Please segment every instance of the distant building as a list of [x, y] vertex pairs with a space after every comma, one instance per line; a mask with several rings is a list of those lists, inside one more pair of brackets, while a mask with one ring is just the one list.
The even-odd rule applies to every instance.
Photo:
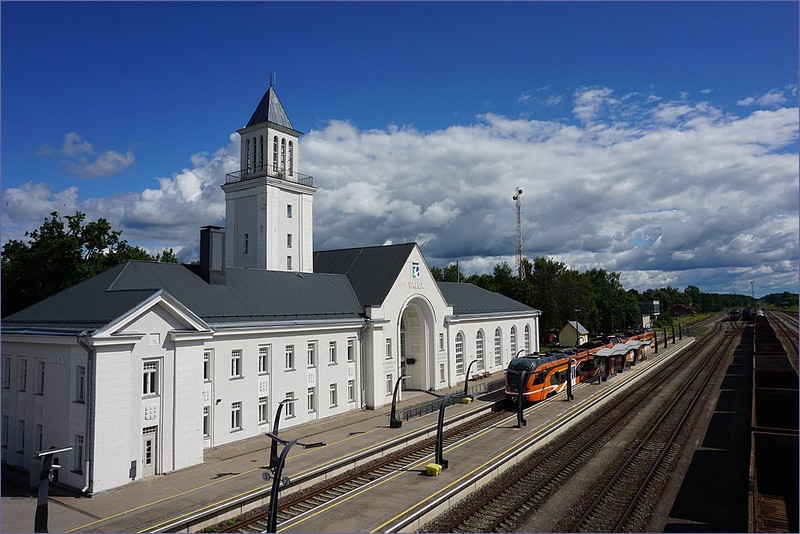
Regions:
[[33, 453], [53, 446], [73, 446], [73, 451], [58, 458], [60, 482], [90, 494], [115, 488], [139, 479], [202, 463], [205, 449], [260, 435], [270, 428], [279, 402], [286, 402], [281, 427], [289, 427], [359, 409], [380, 407], [389, 404], [396, 379], [405, 374], [404, 389], [437, 390], [463, 383], [469, 362], [477, 360], [474, 371], [500, 372], [520, 349], [530, 354], [539, 350], [538, 310], [470, 284], [436, 283], [417, 243], [312, 252], [314, 178], [299, 173], [298, 131], [294, 130], [271, 86], [242, 130], [241, 170], [225, 177], [226, 227], [203, 227], [199, 266], [129, 261], [4, 319], [2, 326], [2, 462], [30, 471], [32, 485], [39, 480]]
[[660, 304], [658, 300], [654, 300], [652, 301], [641, 301], [638, 303], [640, 308], [641, 313], [642, 327], [647, 328], [652, 328], [652, 327], [658, 319], [660, 312]]
[[672, 317], [679, 317], [694, 314], [693, 306], [692, 302], [687, 304], [673, 304], [670, 308], [670, 313]]
[[559, 332], [559, 344], [563, 347], [571, 347], [578, 346], [588, 341], [589, 331], [581, 324], [577, 321], [569, 321]]

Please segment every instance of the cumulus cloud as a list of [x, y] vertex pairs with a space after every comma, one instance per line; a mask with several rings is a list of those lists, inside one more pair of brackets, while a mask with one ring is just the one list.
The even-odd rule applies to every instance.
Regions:
[[95, 151], [91, 143], [82, 139], [80, 135], [74, 132], [70, 132], [65, 135], [62, 145], [55, 149], [50, 144], [41, 145], [37, 151], [38, 156], [47, 157], [53, 157], [61, 160], [68, 172], [82, 178], [108, 177], [121, 172], [135, 163], [135, 158], [131, 150], [124, 153], [109, 149], [99, 153]]
[[[691, 102], [686, 95], [673, 102], [652, 94], [615, 95], [609, 88], [582, 88], [575, 93], [573, 112], [579, 123], [525, 119], [490, 113], [478, 116], [473, 123], [424, 132], [408, 127], [362, 130], [348, 121], [332, 121], [306, 134], [299, 143], [300, 171], [314, 176], [318, 190], [314, 197], [314, 249], [319, 250], [418, 241], [430, 264], [441, 266], [457, 260], [466, 274], [490, 272], [497, 262], [506, 261], [513, 266], [515, 232], [514, 189], [521, 186], [524, 248], [526, 257], [546, 256], [581, 270], [596, 267], [619, 272], [626, 288], [697, 285], [705, 291], [749, 291], [749, 281], [758, 275], [759, 293], [798, 288], [798, 108], [761, 109], [739, 117], [705, 102]], [[5, 214], [17, 222], [38, 212], [33, 228], [58, 202], [86, 211], [92, 219], [103, 215], [124, 232], [123, 237], [157, 252], [167, 245], [181, 249], [181, 260], [195, 259], [199, 226], [224, 223], [224, 195], [220, 188], [226, 173], [238, 170], [238, 135], [232, 134], [230, 144], [212, 153], [192, 154], [187, 168], [156, 179], [153, 187], [123, 195], [79, 200], [76, 188], [56, 191], [35, 182], [3, 192]], [[86, 153], [91, 147], [75, 136], [59, 150]]]
[[738, 106], [751, 106], [755, 105], [765, 107], [774, 107], [783, 105], [788, 101], [783, 90], [774, 89], [760, 96], [750, 96], [736, 102]]

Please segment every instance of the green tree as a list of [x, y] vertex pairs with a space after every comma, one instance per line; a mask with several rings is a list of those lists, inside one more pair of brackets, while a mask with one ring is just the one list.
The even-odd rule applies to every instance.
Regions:
[[[153, 261], [153, 257], [139, 247], [129, 245], [126, 241], [120, 239], [121, 231], [113, 230], [105, 218], [86, 222], [86, 215], [78, 211], [73, 215], [67, 215], [62, 218], [57, 212], [52, 212], [38, 229], [26, 232], [29, 241], [12, 240], [4, 245], [2, 251], [2, 315], [6, 316], [104, 271], [115, 265], [132, 259]], [[171, 257], [165, 252], [164, 256], [170, 259], [175, 256], [170, 249]]]

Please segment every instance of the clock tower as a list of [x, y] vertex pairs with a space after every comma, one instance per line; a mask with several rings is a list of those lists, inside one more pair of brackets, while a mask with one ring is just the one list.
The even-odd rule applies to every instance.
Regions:
[[225, 193], [226, 207], [225, 246], [225, 266], [285, 271], [313, 272], [313, 195], [316, 190], [312, 177], [298, 172], [299, 152], [298, 141], [303, 132], [294, 129], [271, 83], [246, 126], [238, 130], [241, 142], [239, 171], [227, 174], [222, 188]]

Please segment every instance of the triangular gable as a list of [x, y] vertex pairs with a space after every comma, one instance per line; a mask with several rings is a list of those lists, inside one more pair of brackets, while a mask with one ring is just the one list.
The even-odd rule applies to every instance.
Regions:
[[200, 318], [166, 291], [160, 290], [134, 307], [94, 332], [92, 338], [105, 338], [125, 333], [125, 328], [157, 307], [164, 309], [181, 324], [183, 330], [202, 332], [210, 332], [211, 328]]

